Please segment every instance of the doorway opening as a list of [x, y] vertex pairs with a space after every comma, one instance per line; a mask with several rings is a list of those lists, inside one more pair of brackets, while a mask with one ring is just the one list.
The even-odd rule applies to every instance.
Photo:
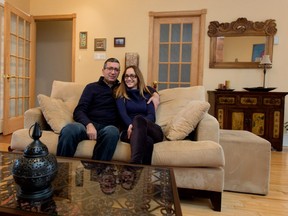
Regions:
[[35, 83], [35, 105], [38, 106], [39, 104], [37, 98], [37, 94], [44, 94], [50, 96], [51, 91], [51, 87], [54, 80], [67, 81], [72, 81], [72, 38], [73, 24], [72, 20], [59, 20], [37, 21], [36, 19], [36, 60]]

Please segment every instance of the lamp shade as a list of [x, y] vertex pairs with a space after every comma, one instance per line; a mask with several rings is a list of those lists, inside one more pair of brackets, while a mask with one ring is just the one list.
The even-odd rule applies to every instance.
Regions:
[[261, 59], [260, 65], [272, 65], [270, 58], [270, 56], [268, 55], [263, 55], [263, 57]]

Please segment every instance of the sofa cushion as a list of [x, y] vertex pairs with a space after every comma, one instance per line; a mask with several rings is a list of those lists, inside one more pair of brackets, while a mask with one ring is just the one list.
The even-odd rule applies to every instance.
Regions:
[[77, 104], [85, 86], [84, 84], [77, 83], [73, 82], [69, 82], [59, 81], [55, 80], [54, 82], [53, 80], [51, 95], [49, 95], [53, 98], [61, 99], [67, 106], [70, 111], [73, 112]]
[[191, 101], [178, 112], [171, 120], [167, 125], [164, 132], [165, 135], [168, 140], [181, 140], [188, 136], [196, 127], [199, 122], [204, 116], [207, 112], [210, 107], [209, 103], [205, 101], [194, 100], [192, 101]]
[[73, 118], [72, 113], [69, 109], [67, 105], [60, 99], [52, 98], [42, 94], [39, 94], [37, 97], [43, 114], [47, 122], [55, 133], [60, 133], [61, 129], [67, 124], [73, 122]]
[[[113, 161], [129, 162], [131, 157], [131, 151], [130, 144], [123, 142], [119, 140], [116, 147], [114, 154], [112, 158]], [[75, 153], [75, 157], [83, 158], [87, 158], [91, 159], [92, 157], [93, 151], [95, 144], [95, 140], [82, 140], [78, 145], [77, 149]]]
[[163, 141], [159, 143], [154, 144], [154, 148], [152, 158], [152, 164], [161, 166], [182, 167], [224, 167], [225, 163], [224, 155], [222, 147], [218, 143], [211, 141], [198, 141], [182, 140], [177, 141]]
[[[11, 149], [18, 151], [24, 151], [27, 146], [31, 143], [33, 142], [33, 140], [29, 135], [29, 129], [25, 128], [26, 129], [20, 129], [14, 132], [13, 133], [11, 139]], [[42, 131], [42, 136], [40, 137], [40, 141], [46, 145], [49, 151], [49, 153], [56, 154], [56, 152], [58, 141], [58, 136], [59, 135], [52, 131]], [[31, 131], [30, 131], [31, 133], [33, 132]]]
[[160, 90], [159, 92], [160, 98], [160, 103], [158, 108], [156, 112], [156, 123], [161, 126], [161, 127], [164, 132], [167, 125], [176, 114], [192, 100], [198, 100], [205, 101], [205, 88], [202, 86], [193, 86], [191, 87], [181, 87], [177, 88]]
[[[218, 143], [211, 141], [198, 141], [183, 140], [179, 141], [164, 141], [155, 144], [152, 157], [152, 165], [178, 167], [210, 167], [215, 168], [224, 167], [225, 162], [222, 147]], [[13, 132], [11, 139], [11, 148], [18, 151], [22, 151], [34, 140], [28, 136], [29, 129], [21, 129]], [[130, 144], [119, 141], [112, 159], [118, 161], [129, 162], [131, 155]], [[51, 131], [42, 131], [42, 135], [40, 139], [48, 148], [50, 153], [56, 154], [58, 139], [59, 135]], [[79, 143], [74, 157], [87, 158], [91, 158], [95, 144], [95, 141], [89, 140], [85, 140]]]
[[[27, 146], [34, 141], [33, 140], [28, 134], [29, 134], [29, 129], [19, 129], [12, 134], [11, 141], [11, 149], [18, 151], [24, 151]], [[116, 161], [129, 162], [131, 157], [131, 151], [130, 144], [123, 142], [119, 140], [114, 153], [112, 160]], [[49, 153], [56, 155], [59, 135], [55, 133], [52, 131], [42, 131], [42, 136], [40, 137], [40, 141], [46, 145], [49, 151]], [[77, 157], [82, 158], [86, 158], [91, 159], [92, 157], [93, 151], [96, 141], [94, 140], [84, 140], [79, 143], [74, 156]]]

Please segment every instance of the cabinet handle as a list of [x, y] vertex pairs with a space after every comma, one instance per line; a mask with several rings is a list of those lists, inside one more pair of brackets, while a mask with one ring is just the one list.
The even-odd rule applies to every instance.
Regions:
[[244, 124], [246, 128], [250, 128], [251, 124], [251, 119], [245, 118], [244, 123]]

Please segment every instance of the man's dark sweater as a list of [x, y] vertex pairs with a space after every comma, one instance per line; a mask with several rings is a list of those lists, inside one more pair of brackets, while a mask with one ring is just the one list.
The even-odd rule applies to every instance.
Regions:
[[97, 82], [91, 83], [87, 85], [84, 89], [77, 106], [76, 107], [73, 114], [74, 121], [81, 123], [85, 126], [90, 123], [94, 122], [100, 124], [107, 125], [111, 125], [118, 126], [118, 114], [115, 100], [113, 96], [113, 89], [119, 85], [119, 81], [117, 80], [114, 85], [110, 88], [104, 81], [104, 77], [101, 76]]

